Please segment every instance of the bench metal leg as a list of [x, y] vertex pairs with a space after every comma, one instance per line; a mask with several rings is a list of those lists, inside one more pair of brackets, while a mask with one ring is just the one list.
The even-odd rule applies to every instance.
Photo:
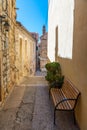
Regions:
[[49, 90], [49, 98], [50, 100], [51, 91], [50, 93], [51, 89], [50, 87]]
[[55, 126], [55, 122], [56, 118], [55, 120], [56, 116], [56, 107], [54, 110], [54, 124]]
[[73, 115], [74, 123], [76, 126], [76, 122], [75, 113], [73, 109]]

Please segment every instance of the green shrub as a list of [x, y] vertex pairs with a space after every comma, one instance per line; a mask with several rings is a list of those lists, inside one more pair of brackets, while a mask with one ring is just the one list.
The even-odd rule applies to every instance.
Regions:
[[45, 77], [48, 82], [49, 82], [50, 86], [50, 87], [54, 87], [59, 86], [60, 89], [64, 81], [64, 76], [62, 75], [61, 68], [60, 64], [57, 62], [50, 62], [52, 63], [47, 63], [45, 66], [47, 70], [47, 75]]
[[56, 73], [62, 74], [61, 73], [61, 68], [59, 63], [57, 62], [50, 62], [52, 63], [48, 63], [45, 65], [45, 69], [46, 67], [47, 71], [50, 71], [55, 74]]

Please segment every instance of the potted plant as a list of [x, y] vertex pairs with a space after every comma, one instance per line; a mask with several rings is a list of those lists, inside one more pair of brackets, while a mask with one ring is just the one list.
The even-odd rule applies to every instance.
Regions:
[[48, 82], [49, 82], [49, 86], [52, 87], [54, 87], [61, 88], [63, 84], [64, 80], [64, 75], [62, 75], [61, 70], [60, 64], [57, 62], [50, 62], [52, 63], [47, 63], [45, 66], [47, 70], [47, 75], [45, 77]]
[[64, 75], [55, 75], [55, 79], [54, 80], [50, 85], [51, 87], [55, 87], [60, 89], [60, 87], [61, 89], [64, 82]]

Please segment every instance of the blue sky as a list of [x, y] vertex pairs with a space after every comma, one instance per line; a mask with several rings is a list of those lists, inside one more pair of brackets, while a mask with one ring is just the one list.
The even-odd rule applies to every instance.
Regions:
[[44, 25], [46, 26], [46, 30], [47, 30], [48, 18], [47, 19], [48, 15], [47, 17], [48, 11], [48, 0], [16, 0], [16, 7], [20, 9], [18, 10], [17, 11], [17, 21], [21, 22], [23, 26], [25, 26], [26, 29], [31, 32], [36, 32], [40, 34], [38, 35], [42, 35], [42, 26]]

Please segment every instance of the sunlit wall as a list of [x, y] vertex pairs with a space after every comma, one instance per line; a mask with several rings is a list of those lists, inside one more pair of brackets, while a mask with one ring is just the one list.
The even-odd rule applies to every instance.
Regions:
[[72, 58], [73, 42], [73, 26], [74, 28], [73, 24], [74, 18], [73, 20], [74, 12], [74, 0], [66, 0], [68, 1], [62, 0], [50, 0], [49, 3], [48, 20], [48, 56], [51, 61], [54, 61], [55, 59], [55, 49], [56, 39], [55, 34], [56, 36], [55, 32], [56, 32], [55, 30], [58, 25], [58, 56], [65, 58], [73, 59]]

